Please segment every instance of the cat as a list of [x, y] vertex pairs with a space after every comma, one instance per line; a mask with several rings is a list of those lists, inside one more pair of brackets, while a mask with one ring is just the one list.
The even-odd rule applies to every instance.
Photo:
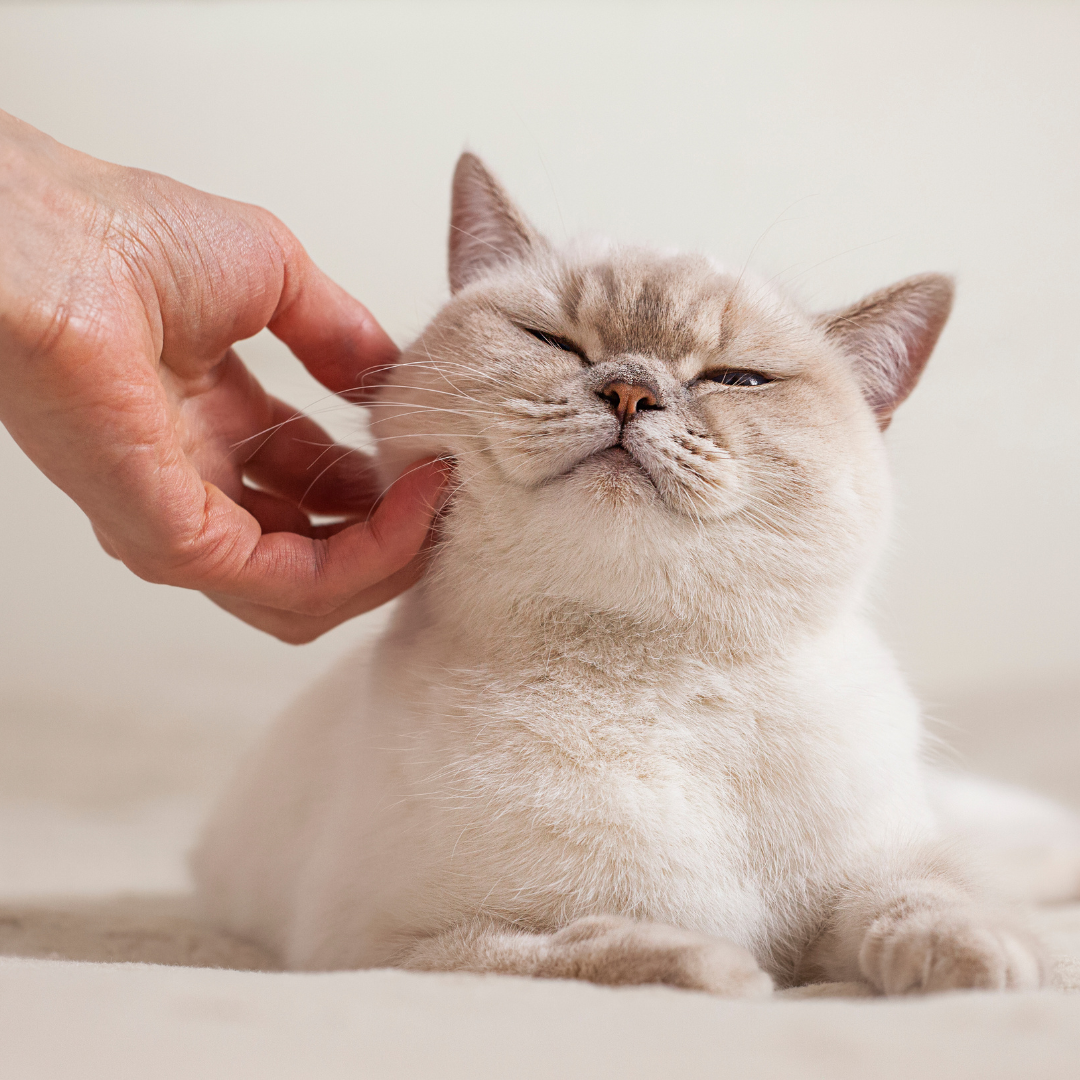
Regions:
[[426, 577], [400, 600], [387, 629], [367, 651], [346, 660], [287, 713], [223, 800], [192, 861], [203, 909], [221, 926], [273, 949], [290, 968], [500, 972], [618, 984], [660, 983], [740, 998], [810, 981], [859, 981], [884, 994], [1043, 985], [1046, 968], [1038, 942], [987, 900], [935, 826], [922, 763], [920, 708], [862, 611], [887, 528], [890, 497], [882, 432], [919, 377], [951, 309], [952, 280], [932, 274], [906, 279], [839, 311], [811, 316], [772, 286], [699, 257], [595, 242], [556, 247], [536, 231], [477, 157], [464, 153], [454, 173], [449, 268], [452, 297], [374, 391], [369, 418], [387, 485], [424, 454], [452, 457], [456, 479]]

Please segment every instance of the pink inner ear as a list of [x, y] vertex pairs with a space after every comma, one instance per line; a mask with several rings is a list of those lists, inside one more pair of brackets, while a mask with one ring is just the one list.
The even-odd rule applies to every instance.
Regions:
[[449, 253], [449, 274], [451, 291], [455, 293], [475, 279], [500, 266], [525, 258], [539, 238], [500, 185], [475, 155], [464, 152], [458, 162], [453, 179]]
[[876, 413], [881, 431], [887, 427], [896, 409], [913, 390], [931, 354], [950, 312], [954, 292], [952, 280], [944, 275], [929, 274], [905, 280], [871, 295], [846, 310], [828, 314], [822, 321], [827, 335], [839, 344], [852, 359], [866, 398]]

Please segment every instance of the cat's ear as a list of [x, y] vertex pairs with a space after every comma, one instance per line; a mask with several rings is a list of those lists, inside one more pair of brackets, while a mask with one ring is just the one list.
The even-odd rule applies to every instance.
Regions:
[[451, 290], [454, 294], [468, 284], [496, 267], [525, 259], [531, 251], [543, 244], [543, 240], [514, 205], [502, 187], [475, 155], [465, 152], [459, 158], [453, 178], [449, 252], [449, 274]]
[[954, 292], [952, 278], [937, 274], [927, 274], [910, 278], [873, 293], [849, 308], [820, 316], [818, 321], [829, 338], [837, 343], [852, 360], [864, 394], [878, 418], [879, 427], [883, 430], [888, 426], [895, 410], [914, 388], [928, 360], [951, 310]]

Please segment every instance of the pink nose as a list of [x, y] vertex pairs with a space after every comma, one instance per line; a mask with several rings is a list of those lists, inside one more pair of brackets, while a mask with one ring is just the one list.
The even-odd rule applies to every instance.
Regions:
[[659, 408], [656, 391], [643, 383], [630, 383], [615, 380], [605, 385], [598, 393], [609, 403], [621, 422], [625, 423], [630, 416], [641, 410]]

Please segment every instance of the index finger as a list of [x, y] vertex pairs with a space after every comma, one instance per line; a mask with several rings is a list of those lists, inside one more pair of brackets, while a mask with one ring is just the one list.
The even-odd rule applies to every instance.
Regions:
[[364, 389], [376, 386], [381, 372], [395, 363], [400, 351], [368, 309], [323, 273], [313, 262], [298, 241], [290, 233], [281, 241], [284, 260], [284, 278], [280, 301], [267, 327], [286, 344], [317, 380], [333, 392], [354, 399], [362, 398]]

